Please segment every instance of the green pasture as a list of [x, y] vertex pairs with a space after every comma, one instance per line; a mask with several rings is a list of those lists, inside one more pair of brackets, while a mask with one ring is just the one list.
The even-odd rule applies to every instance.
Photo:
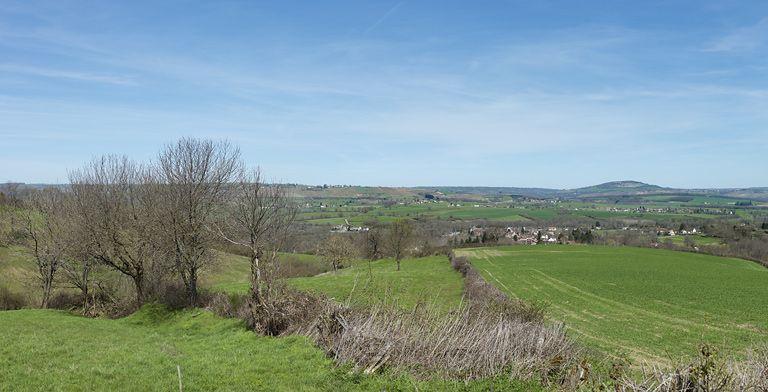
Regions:
[[563, 321], [580, 340], [609, 354], [627, 357], [637, 362], [670, 363], [694, 353], [699, 345], [706, 342], [741, 356], [749, 346], [768, 340], [768, 269], [749, 261], [692, 253], [653, 249], [572, 245], [542, 245], [471, 249], [457, 251], [468, 256], [486, 279], [510, 295], [547, 304], [551, 319]]
[[511, 381], [502, 378], [469, 382], [434, 380], [418, 380], [391, 372], [375, 375], [364, 375], [345, 366], [337, 367], [326, 354], [304, 337], [263, 337], [246, 330], [240, 320], [220, 318], [206, 311], [198, 309], [170, 312], [160, 306], [148, 305], [129, 317], [117, 320], [86, 318], [59, 311], [39, 310], [0, 311], [0, 391], [172, 391], [182, 389], [186, 391], [304, 391], [461, 390], [542, 390], [537, 384]]
[[400, 271], [396, 271], [396, 262], [390, 258], [369, 262], [359, 261], [336, 272], [329, 272], [313, 277], [288, 279], [289, 284], [297, 289], [322, 293], [341, 302], [361, 305], [387, 303], [410, 309], [417, 304], [422, 303], [446, 310], [457, 307], [462, 301], [463, 281], [461, 275], [452, 268], [446, 257], [442, 256], [402, 259]]

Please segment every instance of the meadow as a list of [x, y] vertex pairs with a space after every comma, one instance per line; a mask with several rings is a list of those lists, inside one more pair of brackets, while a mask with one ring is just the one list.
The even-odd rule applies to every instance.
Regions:
[[329, 272], [313, 277], [288, 279], [288, 284], [297, 289], [324, 294], [338, 301], [354, 305], [389, 304], [404, 308], [411, 308], [421, 303], [443, 310], [455, 309], [462, 302], [463, 282], [461, 275], [452, 268], [445, 256], [432, 256], [420, 258], [408, 258], [401, 261], [401, 271], [397, 271], [395, 261], [391, 259], [383, 259], [369, 262], [359, 261], [336, 272]]
[[114, 390], [168, 391], [179, 390], [179, 369], [183, 391], [235, 390], [315, 391], [359, 390], [363, 391], [400, 390], [541, 390], [540, 385], [499, 379], [489, 379], [466, 383], [458, 381], [436, 380], [418, 380], [399, 374], [364, 375], [345, 366], [339, 367], [309, 340], [300, 336], [278, 337], [260, 336], [246, 329], [240, 320], [220, 318], [207, 311], [197, 309], [172, 312], [158, 305], [147, 305], [131, 316], [119, 320], [91, 319], [55, 310], [24, 310], [0, 312], [0, 390], [27, 391], [53, 390], [57, 391]]
[[486, 279], [510, 295], [547, 305], [550, 319], [563, 321], [579, 340], [612, 356], [628, 358], [635, 363], [669, 364], [693, 354], [702, 343], [709, 343], [738, 356], [749, 346], [768, 340], [768, 269], [749, 261], [691, 253], [654, 249], [576, 245], [547, 245], [470, 249], [458, 250], [457, 254], [468, 256]]
[[[401, 271], [396, 271], [395, 261], [391, 259], [383, 259], [369, 262], [362, 260], [352, 262], [336, 272], [330, 271], [309, 277], [299, 277], [286, 279], [287, 284], [295, 289], [322, 294], [339, 302], [354, 305], [363, 305], [386, 304], [408, 309], [419, 304], [426, 304], [445, 310], [457, 307], [462, 300], [463, 282], [460, 274], [453, 270], [445, 257], [441, 256], [419, 258], [407, 258], [401, 261]], [[229, 254], [223, 254], [221, 268], [213, 271], [205, 277], [204, 287], [232, 294], [245, 294], [249, 287], [249, 268], [247, 258]], [[295, 257], [307, 263], [322, 263], [317, 256], [297, 254], [284, 254], [283, 257]]]

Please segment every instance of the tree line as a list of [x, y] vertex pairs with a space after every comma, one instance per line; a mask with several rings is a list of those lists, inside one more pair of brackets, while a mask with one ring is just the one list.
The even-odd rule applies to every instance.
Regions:
[[264, 265], [274, 261], [290, 233], [298, 209], [283, 185], [266, 183], [258, 168], [247, 168], [238, 149], [227, 142], [184, 138], [161, 149], [151, 162], [137, 162], [122, 156], [108, 155], [97, 157], [82, 167], [69, 173], [68, 187], [52, 187], [29, 192], [18, 205], [8, 211], [13, 241], [31, 249], [41, 290], [41, 307], [48, 307], [55, 279], [62, 278], [81, 291], [86, 302], [94, 284], [93, 273], [101, 269], [112, 270], [131, 281], [136, 305], [144, 304], [166, 282], [181, 281], [187, 301], [192, 307], [198, 303], [200, 272], [216, 258], [214, 245], [223, 240], [248, 252], [251, 269], [250, 296], [258, 302], [264, 295]]

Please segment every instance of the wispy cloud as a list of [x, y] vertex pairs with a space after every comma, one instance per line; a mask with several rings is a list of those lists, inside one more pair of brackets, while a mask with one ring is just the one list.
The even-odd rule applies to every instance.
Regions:
[[762, 47], [768, 44], [768, 16], [754, 24], [749, 26], [738, 28], [722, 37], [717, 39], [709, 44], [704, 50], [711, 52], [728, 52], [751, 51]]
[[393, 14], [402, 6], [404, 2], [400, 1], [395, 4], [377, 20], [370, 26], [365, 30], [365, 34], [369, 33], [375, 29], [389, 17]]
[[128, 76], [93, 73], [63, 69], [45, 68], [26, 65], [10, 64], [0, 64], [0, 71], [10, 73], [44, 77], [48, 78], [67, 79], [88, 82], [109, 84], [116, 85], [135, 85], [136, 83], [133, 77]]

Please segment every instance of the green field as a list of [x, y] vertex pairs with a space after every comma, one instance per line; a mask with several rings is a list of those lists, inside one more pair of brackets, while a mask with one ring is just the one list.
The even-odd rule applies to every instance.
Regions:
[[[317, 276], [286, 279], [288, 284], [297, 289], [324, 294], [340, 302], [361, 305], [390, 302], [402, 307], [411, 307], [419, 303], [431, 303], [442, 309], [458, 306], [462, 299], [463, 282], [460, 274], [453, 270], [445, 257], [405, 258], [401, 263], [401, 271], [396, 271], [396, 265], [393, 259], [384, 259], [371, 262], [357, 261], [335, 273], [327, 272]], [[249, 265], [246, 258], [229, 254], [222, 254], [221, 259], [225, 262], [205, 276], [204, 286], [214, 290], [232, 293], [245, 293], [249, 286]], [[283, 254], [283, 257], [297, 257], [307, 263], [321, 263], [317, 256], [296, 254]]]
[[396, 264], [391, 258], [370, 262], [370, 273], [368, 261], [355, 262], [351, 267], [345, 268], [335, 273], [330, 272], [314, 277], [289, 279], [289, 284], [298, 289], [323, 293], [341, 302], [349, 302], [353, 304], [368, 304], [386, 302], [393, 303], [401, 307], [410, 308], [419, 303], [426, 303], [445, 310], [458, 306], [462, 300], [463, 282], [461, 275], [453, 269], [445, 256], [435, 256], [431, 257], [406, 259], [402, 261], [401, 271], [396, 271]]
[[710, 246], [715, 245], [722, 245], [722, 240], [718, 238], [700, 235], [690, 235], [684, 236], [678, 235], [676, 236], [667, 236], [659, 237], [659, 242], [670, 242], [674, 244], [681, 245], [685, 243], [686, 238], [690, 239], [694, 244], [699, 245], [706, 245]]
[[[207, 269], [201, 277], [203, 287], [218, 291], [233, 293], [244, 292], [248, 289], [250, 276], [250, 263], [249, 259], [243, 256], [222, 252], [217, 252], [217, 261]], [[286, 261], [290, 259], [295, 263], [321, 263], [320, 259], [316, 256], [307, 254], [293, 253], [280, 253], [279, 260]], [[293, 266], [288, 263], [281, 263], [283, 269], [290, 268]]]
[[183, 389], [189, 391], [229, 390], [322, 391], [359, 390], [541, 390], [538, 385], [500, 380], [487, 380], [469, 383], [444, 381], [418, 381], [406, 376], [386, 375], [366, 376], [335, 366], [332, 360], [304, 337], [263, 337], [247, 331], [239, 320], [219, 318], [206, 311], [198, 310], [170, 312], [159, 306], [146, 306], [137, 313], [121, 320], [89, 319], [62, 312], [47, 310], [0, 311], [0, 391], [107, 391], [179, 391], [177, 365], [181, 369]]
[[564, 321], [580, 340], [609, 354], [625, 356], [634, 361], [665, 364], [693, 353], [703, 341], [739, 355], [750, 345], [768, 340], [768, 269], [748, 261], [692, 253], [640, 248], [567, 245], [525, 246], [460, 250], [459, 254], [468, 255], [487, 280], [513, 296], [548, 304], [550, 318]]

